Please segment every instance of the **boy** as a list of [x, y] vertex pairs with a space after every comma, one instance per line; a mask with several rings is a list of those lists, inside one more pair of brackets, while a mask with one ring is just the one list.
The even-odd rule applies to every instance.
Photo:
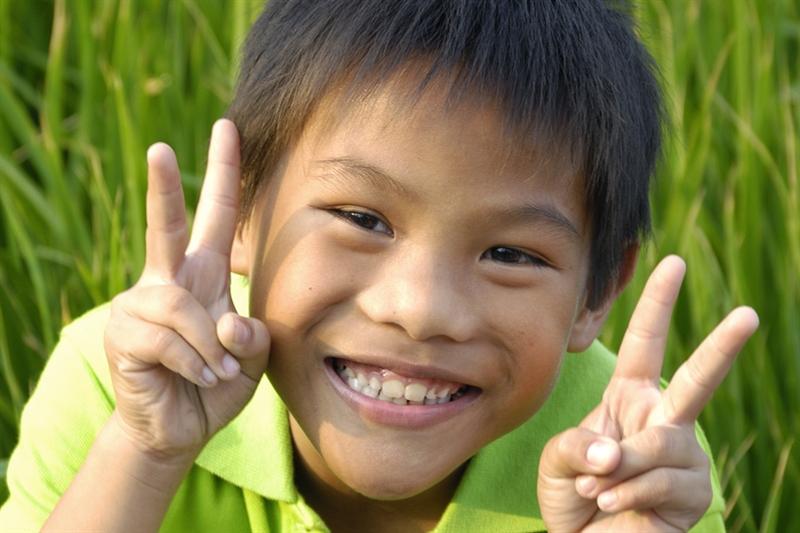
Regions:
[[709, 462], [695, 435], [695, 419], [758, 322], [751, 309], [736, 309], [660, 391], [659, 376], [669, 318], [684, 271], [682, 260], [670, 256], [658, 266], [644, 292], [616, 361], [594, 341], [613, 301], [631, 277], [641, 237], [648, 228], [647, 186], [659, 145], [659, 101], [647, 54], [634, 38], [628, 17], [601, 2], [272, 1], [250, 33], [230, 119], [213, 127], [207, 175], [191, 236], [187, 227], [177, 163], [165, 144], [148, 150], [147, 263], [138, 284], [67, 329], [23, 417], [21, 441], [8, 469], [12, 495], [0, 518], [12, 527], [49, 529], [94, 530], [420, 531], [649, 530], [722, 529], [719, 496], [713, 499]]

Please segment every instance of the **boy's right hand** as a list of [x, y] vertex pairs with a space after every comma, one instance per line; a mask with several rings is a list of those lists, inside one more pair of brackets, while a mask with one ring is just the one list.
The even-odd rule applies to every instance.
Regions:
[[174, 153], [166, 144], [154, 144], [148, 151], [146, 262], [142, 275], [134, 287], [113, 299], [109, 323], [105, 332], [105, 347], [116, 397], [116, 421], [138, 448], [159, 458], [195, 457], [214, 434], [238, 414], [253, 394], [267, 365], [269, 349], [269, 334], [263, 322], [237, 314], [230, 295], [230, 256], [236, 229], [240, 190], [239, 141], [235, 125], [226, 119], [214, 124], [209, 151], [207, 171], [191, 235], [188, 231], [179, 171]]

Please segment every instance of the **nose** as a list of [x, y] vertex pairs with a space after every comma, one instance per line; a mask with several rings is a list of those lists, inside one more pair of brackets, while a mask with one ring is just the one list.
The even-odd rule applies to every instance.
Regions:
[[369, 280], [367, 286], [358, 295], [358, 304], [363, 312], [374, 322], [399, 326], [411, 338], [419, 341], [442, 337], [458, 342], [468, 341], [475, 335], [478, 324], [475, 305], [461, 275], [452, 266], [452, 261], [420, 251], [403, 250], [387, 259]]

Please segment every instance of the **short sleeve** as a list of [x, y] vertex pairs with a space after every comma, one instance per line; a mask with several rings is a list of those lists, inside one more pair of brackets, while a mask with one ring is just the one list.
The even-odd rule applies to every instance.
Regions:
[[103, 346], [103, 333], [108, 317], [108, 305], [89, 312], [64, 329], [22, 414], [19, 441], [9, 460], [7, 479], [10, 496], [0, 509], [0, 523], [5, 531], [38, 531], [70, 483], [84, 461], [97, 434], [113, 410], [111, 387]]

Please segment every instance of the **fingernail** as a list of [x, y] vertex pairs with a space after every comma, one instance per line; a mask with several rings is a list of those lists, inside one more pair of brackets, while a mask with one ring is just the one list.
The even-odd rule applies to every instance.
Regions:
[[216, 375], [212, 372], [210, 368], [207, 366], [203, 368], [201, 375], [201, 379], [203, 383], [209, 386], [213, 386], [217, 383], [217, 379]]
[[249, 343], [251, 336], [251, 331], [249, 326], [242, 320], [233, 317], [234, 323], [234, 337], [237, 344], [243, 345]]
[[596, 441], [588, 447], [586, 457], [588, 462], [596, 466], [606, 466], [611, 459], [614, 453], [614, 447], [611, 443], [604, 441]]
[[223, 368], [225, 372], [228, 376], [234, 376], [239, 372], [240, 368], [238, 361], [230, 355], [226, 354], [223, 358], [222, 363]]
[[616, 494], [612, 491], [608, 491], [600, 494], [597, 498], [597, 504], [600, 509], [604, 511], [612, 511], [617, 502], [617, 498]]
[[591, 495], [597, 485], [595, 476], [581, 476], [576, 479], [576, 485], [579, 492], [586, 496]]

